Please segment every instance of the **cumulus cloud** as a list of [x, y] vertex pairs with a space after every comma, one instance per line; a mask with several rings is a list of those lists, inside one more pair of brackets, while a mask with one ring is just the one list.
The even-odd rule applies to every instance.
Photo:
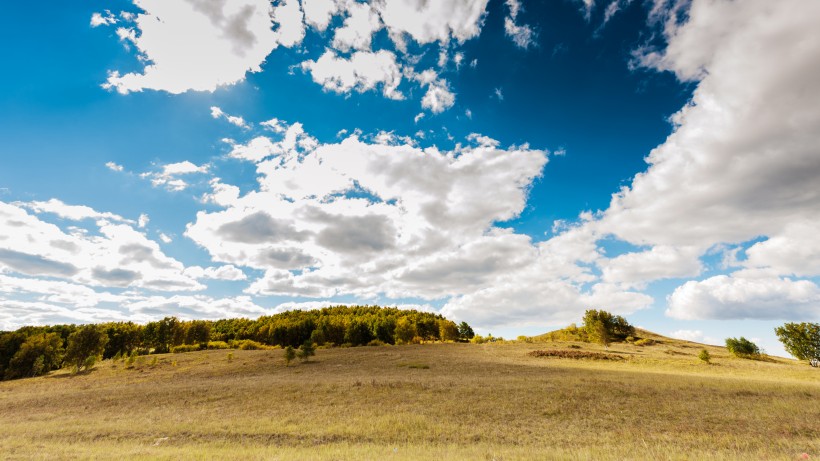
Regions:
[[[183, 273], [185, 265], [161, 252], [158, 244], [136, 230], [131, 223], [115, 222], [110, 219], [100, 219], [95, 223], [96, 231], [92, 233], [77, 229], [69, 232], [30, 213], [23, 206], [0, 202], [0, 225], [3, 229], [3, 235], [0, 239], [0, 270], [35, 277], [54, 277], [69, 283], [90, 286], [122, 288], [142, 288], [161, 291], [200, 290], [203, 286]], [[72, 219], [85, 219], [88, 210], [82, 209], [73, 211]]]
[[[136, 48], [137, 56], [144, 65], [142, 72], [132, 72], [122, 75], [119, 70], [111, 70], [104, 87], [126, 93], [149, 89], [180, 93], [191, 90], [208, 91], [242, 81], [248, 72], [259, 72], [267, 56], [278, 47], [296, 47], [302, 43], [309, 27], [328, 38], [327, 49], [320, 57], [303, 61], [301, 68], [327, 90], [346, 94], [380, 89], [386, 98], [403, 100], [404, 96], [398, 89], [404, 68], [412, 69], [419, 57], [406, 53], [410, 41], [422, 47], [440, 46], [441, 54], [440, 68], [447, 64], [450, 49], [478, 36], [486, 14], [487, 0], [462, 0], [451, 2], [433, 2], [418, 0], [390, 0], [367, 3], [351, 0], [285, 0], [271, 3], [266, 0], [240, 0], [233, 2], [218, 0], [192, 0], [170, 3], [159, 0], [133, 0], [135, 5], [144, 11], [140, 14], [121, 14], [119, 19], [108, 12], [92, 16], [92, 26], [121, 23], [116, 33], [127, 49]], [[429, 83], [423, 106], [436, 112], [451, 107], [453, 94], [442, 81]], [[520, 6], [517, 2], [507, 31], [520, 46], [528, 46], [534, 35], [529, 27], [514, 23]], [[384, 28], [395, 47], [374, 49], [373, 36]], [[244, 120], [225, 116], [228, 121], [244, 128]], [[454, 52], [457, 69], [464, 57], [463, 53]]]
[[232, 265], [224, 265], [217, 267], [211, 267], [203, 268], [199, 266], [192, 266], [185, 269], [183, 273], [196, 279], [206, 279], [234, 281], [244, 280], [248, 278], [242, 270]]
[[376, 2], [374, 6], [381, 17], [391, 36], [398, 46], [403, 45], [406, 35], [421, 44], [431, 43], [436, 41], [446, 43], [452, 39], [458, 42], [463, 42], [479, 35], [482, 26], [488, 0], [463, 0], [446, 2], [419, 0], [391, 0], [382, 2]]
[[356, 51], [348, 58], [341, 57], [331, 50], [327, 50], [317, 61], [306, 61], [301, 64], [302, 69], [309, 72], [315, 82], [321, 84], [326, 90], [338, 93], [363, 92], [380, 87], [384, 96], [391, 99], [404, 99], [403, 94], [397, 89], [402, 80], [402, 73], [394, 53], [384, 50], [375, 52], [367, 51]]
[[731, 275], [718, 275], [702, 281], [690, 281], [677, 288], [669, 297], [667, 315], [680, 319], [747, 319], [792, 320], [811, 319], [820, 317], [820, 287], [808, 280], [795, 280], [763, 274], [736, 273]]
[[93, 13], [90, 20], [90, 26], [95, 27], [111, 25], [116, 24], [118, 21], [116, 17], [109, 10], [105, 10], [102, 14], [98, 12]]
[[229, 122], [229, 123], [238, 127], [246, 129], [250, 128], [246, 121], [240, 116], [235, 116], [227, 114], [220, 108], [216, 106], [210, 107], [211, 115], [214, 119], [218, 119], [222, 118]]
[[169, 2], [161, 0], [134, 0], [134, 5], [145, 11], [133, 18], [133, 27], [121, 28], [127, 33], [119, 36], [136, 47], [141, 61], [145, 63], [144, 71], [121, 74], [118, 70], [111, 71], [104, 87], [123, 93], [147, 90], [161, 90], [176, 94], [191, 90], [202, 91], [214, 91], [218, 86], [233, 84], [244, 79], [247, 72], [259, 72], [266, 56], [279, 45], [292, 46], [300, 42], [304, 33], [301, 21], [301, 10], [297, 0], [288, 0], [275, 8], [266, 0], [249, 0], [223, 1], [193, 0], [181, 2]]
[[599, 265], [602, 270], [602, 278], [606, 282], [640, 286], [655, 280], [665, 278], [674, 278], [693, 277], [700, 274], [702, 267], [699, 257], [700, 253], [697, 248], [679, 248], [664, 246], [656, 246], [646, 251], [628, 253], [609, 259], [601, 259]]
[[124, 167], [114, 162], [108, 162], [104, 165], [109, 169], [116, 172], [120, 172], [124, 171]]
[[422, 107], [429, 110], [434, 113], [440, 113], [454, 105], [455, 101], [455, 96], [450, 90], [449, 82], [439, 77], [435, 71], [429, 69], [415, 75], [415, 79], [428, 88], [422, 100]]
[[57, 199], [51, 199], [47, 201], [17, 202], [16, 205], [26, 208], [38, 214], [45, 213], [50, 213], [65, 219], [75, 221], [79, 221], [87, 219], [104, 220], [133, 224], [134, 221], [126, 219], [116, 214], [108, 212], [99, 212], [90, 207], [82, 205], [68, 205]]
[[[613, 196], [609, 208], [585, 225], [600, 236], [611, 235], [635, 245], [649, 247], [648, 251], [598, 261], [605, 280], [632, 284], [662, 277], [696, 276], [699, 266], [696, 259], [715, 247], [741, 244], [763, 238], [746, 250], [746, 258], [734, 262], [750, 269], [767, 273], [768, 277], [751, 279], [748, 274], [716, 277], [684, 283], [669, 299], [669, 315], [681, 318], [789, 318], [813, 312], [807, 296], [815, 288], [813, 282], [789, 279], [784, 276], [817, 276], [819, 254], [814, 237], [820, 222], [820, 192], [815, 184], [820, 172], [820, 130], [820, 82], [811, 77], [820, 69], [820, 32], [810, 18], [820, 14], [820, 6], [787, 1], [775, 3], [759, 0], [743, 2], [694, 0], [685, 15], [679, 16], [680, 1], [664, 4], [672, 10], [653, 14], [674, 18], [663, 26], [668, 45], [663, 49], [641, 48], [636, 54], [637, 65], [674, 73], [681, 80], [697, 84], [690, 102], [672, 117], [674, 132], [647, 157], [648, 170], [635, 176], [631, 184]], [[759, 19], [765, 17], [767, 26], [761, 28]]]
[[530, 26], [518, 24], [517, 19], [522, 7], [519, 0], [506, 0], [506, 4], [509, 9], [509, 14], [505, 19], [504, 24], [505, 34], [520, 48], [526, 49], [535, 44], [536, 35], [534, 31]]
[[338, 50], [346, 52], [352, 49], [369, 51], [371, 47], [372, 35], [382, 27], [381, 21], [377, 12], [366, 3], [357, 3], [353, 2], [348, 4], [346, 9], [348, 15], [342, 26], [336, 29], [332, 42], [332, 46]]
[[189, 183], [180, 177], [195, 174], [202, 174], [208, 172], [210, 167], [207, 164], [197, 165], [187, 160], [185, 161], [163, 165], [159, 171], [143, 173], [139, 176], [150, 180], [152, 185], [156, 187], [164, 187], [171, 191], [181, 191], [189, 187]]

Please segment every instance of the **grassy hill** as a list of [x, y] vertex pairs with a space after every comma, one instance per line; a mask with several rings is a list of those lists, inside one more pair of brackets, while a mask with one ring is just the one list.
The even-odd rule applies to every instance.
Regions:
[[[439, 344], [323, 349], [309, 362], [286, 367], [280, 350], [238, 351], [209, 351], [162, 355], [145, 357], [131, 370], [121, 362], [104, 361], [89, 373], [74, 376], [62, 371], [38, 378], [0, 382], [0, 451], [5, 459], [56, 458], [108, 459], [133, 458], [185, 459], [376, 460], [465, 459], [475, 460], [612, 459], [802, 459], [803, 452], [820, 460], [820, 370], [788, 359], [748, 360], [731, 357], [725, 349], [640, 332], [636, 335], [657, 341], [651, 346], [616, 343], [607, 348], [582, 342], [541, 341], [476, 344]], [[614, 361], [530, 356], [535, 350], [595, 352], [617, 357]], [[703, 347], [711, 352], [713, 364], [702, 363], [696, 356]]]

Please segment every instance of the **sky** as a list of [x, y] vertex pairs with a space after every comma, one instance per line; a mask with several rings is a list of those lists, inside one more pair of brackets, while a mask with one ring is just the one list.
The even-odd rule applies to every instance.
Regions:
[[820, 321], [820, 3], [807, 0], [447, 0], [285, 0], [59, 1], [45, 9], [32, 2], [14, 2], [0, 18], [0, 58], [5, 63], [0, 92], [0, 331], [41, 324], [155, 320], [172, 315], [185, 319], [252, 318], [289, 310], [359, 302], [433, 311], [497, 336], [533, 335], [578, 322], [586, 309], [603, 309], [626, 317], [632, 324], [678, 338], [721, 345], [726, 337], [746, 336], [771, 354], [786, 355], [772, 329], [788, 321]]

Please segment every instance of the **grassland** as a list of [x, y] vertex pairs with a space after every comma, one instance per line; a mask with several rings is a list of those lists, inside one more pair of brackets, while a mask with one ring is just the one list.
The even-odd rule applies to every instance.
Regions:
[[149, 356], [133, 369], [126, 369], [124, 363], [103, 362], [91, 373], [73, 376], [62, 371], [44, 377], [0, 383], [0, 456], [4, 459], [120, 459], [124, 457], [162, 459], [380, 460], [461, 459], [477, 460], [754, 459], [820, 459], [820, 370], [789, 360], [752, 361], [730, 357], [723, 348], [708, 347], [714, 362], [706, 365], [695, 358], [702, 345], [656, 337], [661, 342], [652, 346], [612, 345], [606, 351], [600, 346], [578, 343], [572, 349], [620, 355], [622, 360], [581, 360], [527, 355], [534, 350], [567, 350], [572, 344], [557, 342], [412, 345], [319, 350], [313, 361], [286, 367], [280, 351], [230, 351], [207, 351], [159, 356], [153, 367]]

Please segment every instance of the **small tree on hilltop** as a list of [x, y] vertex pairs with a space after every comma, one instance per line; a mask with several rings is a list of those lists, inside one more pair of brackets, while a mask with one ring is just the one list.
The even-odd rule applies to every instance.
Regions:
[[315, 355], [315, 348], [311, 340], [306, 340], [302, 345], [299, 350], [298, 355], [301, 360], [305, 362], [309, 361], [309, 357]]
[[93, 366], [96, 360], [88, 360], [103, 354], [106, 345], [108, 341], [108, 336], [101, 328], [95, 325], [87, 325], [78, 329], [68, 337], [68, 342], [66, 350], [65, 359], [66, 363], [73, 365], [77, 371], [84, 369], [88, 370]]
[[760, 355], [760, 349], [755, 343], [743, 337], [738, 338], [726, 338], [726, 347], [728, 351], [737, 357], [750, 358], [755, 357]]
[[781, 327], [775, 328], [775, 332], [779, 339], [783, 344], [787, 352], [799, 360], [812, 360], [820, 358], [820, 324], [802, 322], [804, 323], [786, 323]]
[[472, 339], [475, 335], [474, 331], [467, 322], [463, 321], [458, 325], [459, 337], [461, 340], [468, 341]]
[[286, 361], [286, 366], [289, 366], [290, 362], [295, 358], [296, 358], [296, 353], [292, 346], [287, 346], [284, 350], [284, 357]]

